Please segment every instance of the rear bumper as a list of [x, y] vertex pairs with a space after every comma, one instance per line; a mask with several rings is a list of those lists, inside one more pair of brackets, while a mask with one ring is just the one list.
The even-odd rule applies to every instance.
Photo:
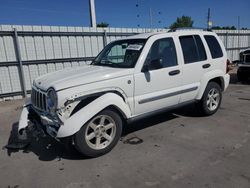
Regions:
[[224, 92], [226, 90], [229, 85], [230, 81], [230, 75], [228, 74], [226, 74], [223, 76], [224, 80]]

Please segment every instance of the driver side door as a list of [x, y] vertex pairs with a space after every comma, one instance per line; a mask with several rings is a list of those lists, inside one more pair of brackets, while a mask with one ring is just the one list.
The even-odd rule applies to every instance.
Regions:
[[182, 72], [181, 67], [178, 63], [176, 49], [174, 41], [172, 37], [162, 38], [155, 41], [152, 45], [149, 51], [145, 62], [144, 63], [144, 67], [140, 73], [135, 74], [135, 90], [134, 97], [135, 107], [134, 111], [135, 115], [139, 115], [145, 113], [150, 112], [178, 104], [180, 99], [180, 93], [178, 92], [182, 82], [181, 78]]

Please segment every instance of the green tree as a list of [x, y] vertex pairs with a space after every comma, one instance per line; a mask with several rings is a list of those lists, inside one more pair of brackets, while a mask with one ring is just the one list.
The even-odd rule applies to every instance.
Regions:
[[184, 27], [193, 27], [193, 23], [194, 23], [191, 17], [187, 16], [182, 15], [184, 16], [180, 17], [178, 17], [174, 23], [170, 25], [170, 29], [172, 29]]
[[97, 24], [97, 27], [103, 27], [104, 28], [109, 26], [109, 24], [105, 22], [101, 22]]
[[221, 30], [223, 28], [219, 26], [214, 26], [210, 29], [215, 30]]

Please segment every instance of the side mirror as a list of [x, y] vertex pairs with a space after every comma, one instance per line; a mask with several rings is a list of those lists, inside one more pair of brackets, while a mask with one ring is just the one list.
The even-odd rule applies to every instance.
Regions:
[[149, 63], [145, 63], [142, 69], [142, 72], [148, 72], [150, 70], [154, 70], [163, 68], [163, 63], [162, 59], [158, 58], [160, 59], [155, 59], [153, 60]]
[[144, 64], [144, 66], [143, 66], [141, 71], [144, 72], [144, 73], [149, 71], [149, 65], [148, 64]]

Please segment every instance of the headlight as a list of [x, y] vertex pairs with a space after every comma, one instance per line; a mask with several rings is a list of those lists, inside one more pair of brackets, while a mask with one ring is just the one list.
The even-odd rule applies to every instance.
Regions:
[[47, 104], [49, 111], [54, 112], [55, 112], [55, 111], [57, 107], [57, 95], [56, 91], [52, 88], [48, 90], [47, 95]]

